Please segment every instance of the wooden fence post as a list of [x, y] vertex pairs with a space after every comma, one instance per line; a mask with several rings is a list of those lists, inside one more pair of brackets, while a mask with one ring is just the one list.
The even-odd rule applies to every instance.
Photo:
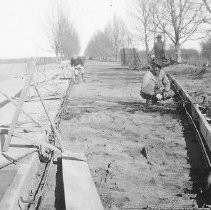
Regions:
[[6, 129], [0, 129], [0, 144], [1, 152], [3, 150], [3, 146], [5, 142], [6, 138], [6, 134], [8, 134], [8, 130]]
[[123, 52], [123, 66], [127, 65], [126, 64], [125, 54], [125, 50], [124, 46], [122, 50]]

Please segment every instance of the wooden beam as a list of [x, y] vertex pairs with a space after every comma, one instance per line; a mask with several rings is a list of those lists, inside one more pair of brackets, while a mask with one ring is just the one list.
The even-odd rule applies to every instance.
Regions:
[[82, 154], [77, 154], [70, 153], [68, 156], [67, 152], [65, 157], [63, 152], [62, 162], [63, 178], [64, 191], [65, 197], [65, 203], [66, 209], [73, 209], [77, 210], [92, 209], [101, 210], [105, 209], [103, 207], [99, 196], [95, 185], [92, 179], [88, 164], [87, 162], [83, 160], [84, 155]]
[[[49, 96], [47, 97], [43, 97], [43, 100], [59, 100], [63, 97], [61, 96]], [[40, 101], [40, 98], [39, 97], [35, 97], [35, 98], [26, 99], [25, 102], [38, 101]]]
[[42, 146], [47, 148], [53, 151], [55, 151], [61, 153], [61, 149], [51, 144], [46, 142], [46, 138], [48, 138], [48, 135], [45, 135], [42, 140], [43, 141], [36, 141], [38, 140], [31, 138], [33, 139], [25, 137], [16, 133], [15, 133], [12, 135], [18, 138], [20, 138], [33, 143], [39, 146]]
[[199, 125], [199, 129], [209, 149], [210, 152], [211, 150], [211, 129], [210, 125], [207, 120], [206, 118], [201, 112], [197, 104], [194, 104], [191, 100], [191, 98], [188, 93], [184, 91], [183, 87], [181, 85], [173, 76], [169, 75], [168, 76], [172, 82], [176, 85], [177, 89], [180, 90], [182, 95], [186, 101], [190, 102], [191, 114], [195, 122], [196, 121], [197, 121]]
[[4, 144], [3, 147], [3, 151], [7, 151], [9, 147], [14, 130], [19, 117], [19, 115], [21, 111], [23, 104], [27, 94], [29, 86], [33, 77], [33, 75], [35, 67], [35, 63], [33, 62], [31, 62], [30, 65], [27, 65], [28, 74], [25, 81], [25, 84], [21, 92], [20, 98], [15, 112], [13, 118], [12, 122], [10, 126], [10, 128], [7, 139], [6, 139]]

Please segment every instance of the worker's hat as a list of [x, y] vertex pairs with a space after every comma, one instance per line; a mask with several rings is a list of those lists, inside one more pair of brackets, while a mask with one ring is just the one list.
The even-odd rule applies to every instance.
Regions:
[[162, 36], [163, 35], [159, 34], [155, 37], [158, 38], [162, 38]]
[[151, 67], [152, 66], [155, 66], [159, 68], [161, 68], [163, 63], [162, 62], [161, 60], [155, 58], [155, 59], [150, 62]]

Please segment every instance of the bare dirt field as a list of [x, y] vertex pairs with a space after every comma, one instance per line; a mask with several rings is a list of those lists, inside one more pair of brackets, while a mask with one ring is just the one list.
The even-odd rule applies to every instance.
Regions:
[[206, 189], [207, 181], [207, 173], [199, 145], [193, 131], [188, 122], [181, 109], [176, 108], [166, 109], [151, 109], [145, 107], [145, 100], [140, 97], [139, 94], [141, 83], [144, 72], [133, 71], [113, 63], [89, 62], [86, 65], [86, 82], [77, 84], [74, 87], [70, 92], [66, 112], [61, 123], [61, 130], [65, 148], [73, 151], [82, 150], [86, 153], [93, 178], [105, 209], [124, 209], [156, 207], [201, 207], [205, 203], [210, 203], [207, 199], [209, 193]]

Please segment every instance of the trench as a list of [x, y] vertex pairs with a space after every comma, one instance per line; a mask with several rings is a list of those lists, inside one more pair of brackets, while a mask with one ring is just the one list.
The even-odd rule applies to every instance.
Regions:
[[[60, 126], [63, 142], [65, 149], [74, 150], [75, 145], [81, 146], [86, 154], [92, 175], [103, 205], [105, 209], [132, 209], [136, 208], [140, 209], [155, 208], [189, 208], [204, 207], [211, 204], [210, 188], [207, 182], [209, 171], [206, 166], [201, 149], [193, 129], [180, 105], [171, 104], [166, 106], [158, 106], [146, 107], [144, 101], [140, 100], [140, 97], [134, 94], [138, 89], [138, 83], [137, 76], [142, 77], [144, 72], [131, 72], [130, 70], [117, 68], [110, 66], [91, 64], [87, 67], [86, 83], [79, 84], [69, 93], [65, 110]], [[52, 176], [49, 181], [55, 179], [55, 189], [54, 197], [47, 202], [54, 202], [54, 209], [59, 209], [59, 202], [63, 203], [61, 181], [57, 178], [63, 176], [57, 170], [61, 171], [61, 167], [54, 170], [54, 174], [58, 173], [56, 178]], [[179, 99], [175, 96], [175, 103]], [[115, 80], [112, 78], [115, 74]]]
[[[98, 129], [97, 137], [102, 139], [99, 141], [95, 138], [84, 136], [86, 139], [87, 150], [86, 152], [91, 169], [92, 175], [102, 199], [105, 208], [111, 209], [115, 207], [122, 208], [130, 199], [131, 194], [126, 191], [123, 180], [128, 178], [128, 173], [131, 173], [131, 178], [137, 178], [138, 174], [134, 171], [136, 167], [136, 163], [133, 167], [128, 167], [132, 172], [127, 171], [127, 167], [123, 167], [120, 165], [124, 162], [132, 163], [144, 158], [148, 160], [147, 163], [152, 169], [155, 163], [155, 173], [162, 173], [162, 170], [159, 170], [159, 165], [162, 165], [161, 161], [154, 153], [150, 154], [150, 151], [152, 144], [145, 143], [142, 147], [137, 145], [135, 146], [126, 145], [120, 152], [115, 148], [119, 143], [109, 143], [109, 135], [115, 135], [113, 131], [109, 132], [112, 128], [108, 128]], [[172, 179], [176, 179], [179, 174], [178, 170], [173, 178], [171, 178], [171, 174], [165, 175], [166, 169], [164, 171], [164, 176], [168, 176], [170, 176], [170, 180], [167, 180], [167, 186], [172, 185], [177, 187], [171, 189], [172, 193], [178, 198], [188, 195], [190, 196], [186, 206], [183, 200], [182, 206], [192, 207], [192, 201], [190, 205], [190, 200], [195, 200], [198, 208], [210, 203], [210, 199], [207, 195], [208, 191], [207, 184], [208, 171], [205, 164], [201, 150], [195, 135], [193, 129], [189, 123], [187, 118], [181, 110], [164, 109], [160, 108], [160, 110], [153, 109], [146, 109], [143, 104], [137, 103], [120, 102], [120, 106], [99, 108], [100, 107], [82, 110], [71, 109], [77, 112], [71, 114], [70, 118], [79, 120], [84, 115], [108, 111], [117, 112], [120, 110], [126, 110], [127, 113], [131, 114], [142, 111], [147, 114], [164, 117], [176, 119], [182, 128], [182, 133], [185, 144], [184, 146], [187, 153], [187, 157], [182, 157], [182, 162], [184, 158], [190, 168], [186, 169], [181, 169], [182, 173], [187, 173], [190, 179], [187, 183], [188, 186], [182, 186], [184, 183], [175, 184]], [[133, 131], [127, 131], [122, 134], [131, 141], [138, 143], [139, 136]], [[134, 200], [131, 199], [133, 204], [128, 205], [128, 207], [139, 207], [139, 204], [134, 205], [134, 201], [136, 203], [138, 198]], [[145, 149], [147, 146], [149, 149], [148, 153], [153, 157], [146, 158], [147, 155]], [[121, 161], [121, 152], [125, 153], [124, 161]], [[157, 153], [162, 148], [162, 144], [155, 149]], [[123, 169], [124, 177], [117, 173]], [[72, 136], [70, 141], [74, 142], [77, 137]], [[171, 170], [174, 161], [166, 165], [169, 165]], [[62, 130], [67, 130], [64, 122]], [[146, 206], [150, 207], [150, 197]], [[121, 127], [115, 130], [122, 133]], [[180, 206], [179, 198], [175, 205]], [[141, 164], [137, 167], [137, 171], [140, 171]], [[162, 138], [162, 134], [157, 134], [158, 138]], [[168, 200], [165, 200], [165, 206], [168, 206]], [[109, 195], [111, 191], [115, 193], [111, 196]], [[168, 156], [173, 156], [170, 151], [169, 152]], [[121, 192], [117, 196], [115, 191]], [[149, 137], [149, 132], [144, 135]], [[96, 128], [94, 124], [91, 129]], [[134, 188], [134, 183], [130, 186]], [[114, 147], [110, 150], [109, 146]], [[114, 178], [118, 181], [113, 182]], [[185, 167], [189, 167], [185, 163]], [[149, 182], [153, 180], [153, 176]], [[158, 161], [153, 160], [158, 158]], [[152, 202], [155, 206], [155, 201]], [[173, 204], [169, 203], [170, 207]], [[146, 174], [146, 181], [148, 178]], [[181, 145], [177, 148], [180, 149]], [[174, 150], [178, 150], [175, 147]], [[169, 148], [171, 148], [172, 143]], [[140, 183], [140, 188], [142, 187]]]
[[[105, 209], [142, 208], [158, 207], [163, 208], [171, 207], [178, 208], [203, 207], [210, 203], [207, 179], [209, 172], [207, 168], [196, 136], [182, 108], [171, 104], [165, 107], [161, 106], [146, 107], [144, 103], [137, 94], [141, 78], [144, 72], [131, 71], [126, 69], [90, 66], [91, 71], [87, 72], [88, 83], [79, 85], [69, 96], [65, 115], [61, 123], [61, 127], [65, 148], [70, 149], [77, 145], [83, 145], [91, 171], [92, 176]], [[175, 101], [179, 100], [175, 97]]]
[[195, 133], [194, 129], [190, 124], [187, 117], [184, 112], [182, 112], [183, 114], [179, 118], [182, 125], [184, 134], [187, 151], [187, 154], [191, 168], [190, 169], [189, 174], [193, 183], [192, 186], [191, 193], [196, 194], [195, 198], [197, 203], [198, 207], [203, 207], [211, 204], [211, 199], [210, 195], [211, 191], [211, 188], [209, 188], [207, 180], [209, 175], [209, 170], [205, 163], [206, 160], [204, 159], [201, 148], [197, 139], [197, 136], [193, 133]]

